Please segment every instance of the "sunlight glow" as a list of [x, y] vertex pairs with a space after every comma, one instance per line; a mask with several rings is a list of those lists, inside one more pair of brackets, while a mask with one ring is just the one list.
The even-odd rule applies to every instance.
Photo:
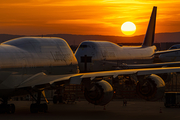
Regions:
[[121, 32], [122, 30], [123, 34], [127, 35], [131, 35], [135, 33], [136, 29], [136, 27], [134, 23], [128, 21], [128, 22], [123, 23], [121, 27]]

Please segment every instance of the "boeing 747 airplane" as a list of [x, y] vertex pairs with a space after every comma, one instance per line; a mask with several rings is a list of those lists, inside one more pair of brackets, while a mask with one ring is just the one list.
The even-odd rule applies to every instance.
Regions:
[[157, 7], [154, 7], [151, 15], [149, 23], [144, 40], [142, 46], [135, 47], [137, 46], [132, 47], [120, 46], [114, 43], [106, 41], [85, 41], [81, 43], [75, 53], [75, 55], [78, 61], [80, 70], [81, 72], [92, 71], [112, 70], [117, 69], [122, 69], [123, 66], [127, 64], [139, 64], [152, 63], [154, 58], [154, 54], [156, 50], [156, 46], [153, 45], [154, 39], [155, 30], [156, 16]]
[[[144, 40], [144, 41], [141, 46], [120, 46], [114, 43], [107, 41], [85, 41], [80, 44], [75, 53], [76, 59], [77, 57], [79, 67], [81, 72], [100, 71], [107, 70], [124, 69], [147, 68], [169, 66], [179, 65], [180, 63], [178, 62], [174, 62], [168, 61], [170, 63], [153, 63], [154, 59], [154, 55], [163, 53], [163, 55], [160, 55], [160, 59], [163, 58], [167, 58], [165, 56], [169, 55], [169, 56], [177, 56], [173, 58], [174, 59], [178, 59], [177, 55], [178, 54], [172, 51], [178, 51], [176, 50], [160, 51], [156, 51], [156, 47], [154, 44], [155, 25], [156, 23], [156, 13], [157, 9], [158, 8], [154, 7], [151, 15], [149, 23]], [[172, 58], [172, 57], [169, 57], [170, 58], [165, 60], [173, 59]], [[172, 53], [167, 53], [167, 52], [171, 52]]]
[[[110, 102], [113, 96], [113, 87], [107, 82], [103, 80], [103, 77], [111, 77], [115, 79], [119, 76], [124, 75], [134, 75], [140, 83], [137, 85], [139, 93], [145, 98], [150, 100], [158, 98], [164, 94], [165, 83], [162, 78], [153, 74], [159, 73], [180, 72], [180, 68], [159, 68], [119, 70], [85, 73], [78, 73], [78, 64], [77, 60], [69, 46], [63, 39], [57, 38], [50, 38], [28, 37], [24, 37], [11, 40], [5, 42], [0, 45], [0, 98], [2, 99], [2, 103], [0, 106], [0, 112], [15, 113], [15, 108], [14, 104], [8, 104], [9, 99], [14, 96], [30, 94], [37, 102], [31, 105], [30, 110], [33, 114], [39, 111], [47, 111], [47, 104], [40, 104], [41, 98], [41, 94], [44, 90], [49, 89], [58, 89], [61, 85], [78, 84], [84, 84], [85, 88], [84, 94], [86, 99], [91, 103], [97, 105], [104, 105]], [[33, 95], [33, 93], [38, 93], [37, 100]], [[148, 85], [144, 83], [148, 81]]]
[[[180, 72], [180, 67], [154, 68], [139, 69], [117, 70], [96, 72], [84, 73], [79, 73], [78, 66], [78, 62], [75, 56], [66, 41], [60, 38], [32, 37], [24, 37], [11, 40], [5, 42], [0, 45], [0, 96], [2, 103], [0, 106], [0, 112], [15, 113], [15, 104], [8, 104], [8, 100], [13, 96], [24, 95], [28, 94], [32, 96], [36, 102], [31, 104], [30, 109], [31, 113], [36, 113], [42, 111], [46, 112], [48, 108], [47, 104], [41, 104], [41, 95], [44, 94], [44, 90], [58, 89], [62, 86], [69, 85], [77, 85], [81, 84], [85, 86], [84, 95], [87, 101], [95, 105], [105, 105], [110, 102], [113, 96], [114, 91], [112, 85], [105, 81], [103, 77], [110, 77], [117, 80], [119, 76], [133, 76], [137, 83], [137, 93], [142, 97], [147, 100], [155, 100], [162, 97], [164, 95], [165, 85], [164, 80], [156, 74], [165, 73], [176, 72]], [[32, 93], [38, 93], [37, 99]], [[144, 43], [144, 45], [148, 45], [150, 43]], [[154, 11], [157, 10], [155, 6]]]

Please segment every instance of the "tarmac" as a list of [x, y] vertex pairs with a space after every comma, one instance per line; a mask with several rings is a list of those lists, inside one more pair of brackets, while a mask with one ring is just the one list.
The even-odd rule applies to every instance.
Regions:
[[36, 113], [34, 114], [30, 113], [30, 104], [33, 102], [27, 101], [10, 101], [10, 103], [14, 103], [16, 107], [16, 110], [14, 114], [0, 114], [0, 120], [31, 120], [179, 120], [180, 118], [180, 108], [167, 108], [164, 106], [164, 102], [162, 101], [151, 102], [142, 100], [133, 100], [127, 101], [127, 106], [123, 106], [123, 101], [121, 100], [114, 100], [112, 101], [104, 107], [105, 106], [96, 106], [87, 102], [88, 101], [82, 100], [84, 101], [77, 101], [76, 103], [72, 104], [53, 104], [51, 100], [49, 105], [48, 103], [48, 112], [46, 113]]

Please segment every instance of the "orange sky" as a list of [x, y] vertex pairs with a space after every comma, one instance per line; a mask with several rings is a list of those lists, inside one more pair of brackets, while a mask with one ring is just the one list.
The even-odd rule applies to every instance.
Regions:
[[122, 24], [127, 21], [135, 22], [137, 30], [134, 35], [138, 35], [145, 34], [153, 6], [157, 6], [157, 16], [156, 33], [167, 32], [180, 32], [180, 4], [179, 0], [172, 0], [174, 1], [166, 0], [110, 0], [48, 0], [0, 0], [0, 34], [17, 34], [26, 35], [49, 34], [71, 34], [94, 35], [109, 35], [124, 36], [120, 29]]

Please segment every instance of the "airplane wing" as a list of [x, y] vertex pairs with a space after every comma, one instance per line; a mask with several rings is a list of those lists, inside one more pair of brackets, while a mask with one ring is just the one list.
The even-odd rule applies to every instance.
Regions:
[[171, 67], [173, 67], [180, 66], [180, 61], [176, 61], [178, 62], [167, 62], [159, 63], [145, 64], [129, 64], [121, 65], [120, 67], [124, 69], [131, 69], [146, 68], [151, 68], [164, 67], [168, 67], [166, 66]]
[[114, 65], [114, 69], [137, 69], [146, 68], [150, 68], [165, 67], [175, 67], [180, 66], [180, 62], [179, 61], [175, 62], [165, 62], [159, 63], [145, 64], [122, 64], [118, 65], [117, 62], [115, 62], [103, 61], [104, 64], [109, 64]]
[[63, 84], [69, 81], [71, 77], [72, 78], [73, 78], [80, 75], [78, 74], [73, 74], [57, 75], [46, 75], [46, 74], [42, 72], [37, 74], [36, 74], [30, 77], [21, 83], [17, 88], [24, 88], [28, 87], [35, 88], [45, 88], [43, 89], [47, 88], [54, 87], [53, 84], [56, 83]]
[[95, 78], [99, 78], [109, 76], [113, 76], [111, 77], [115, 78], [120, 75], [134, 75], [134, 74], [138, 76], [143, 75], [158, 74], [163, 73], [180, 72], [180, 67], [168, 67], [164, 68], [155, 68], [137, 69], [117, 70], [107, 71], [95, 72], [85, 73], [75, 74], [57, 75], [47, 75], [43, 73], [39, 73], [29, 78], [20, 84], [17, 88], [26, 88], [30, 87], [31, 88], [42, 89], [46, 89], [53, 88], [57, 85], [64, 84], [67, 82], [69, 84], [81, 84], [82, 80], [85, 79], [95, 80]]
[[169, 50], [157, 51], [154, 53], [156, 55], [163, 54], [167, 53], [176, 52], [180, 51], [180, 49], [173, 49]]

